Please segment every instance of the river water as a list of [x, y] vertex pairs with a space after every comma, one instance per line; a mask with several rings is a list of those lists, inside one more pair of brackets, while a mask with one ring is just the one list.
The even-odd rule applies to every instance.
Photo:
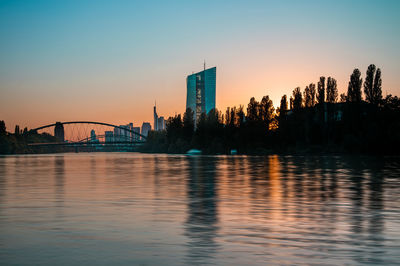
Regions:
[[0, 156], [0, 265], [11, 265], [208, 265], [323, 264], [327, 265], [348, 264], [400, 264], [400, 159], [395, 157], [322, 156], [200, 156], [160, 155], [133, 153], [78, 153], [72, 154]]

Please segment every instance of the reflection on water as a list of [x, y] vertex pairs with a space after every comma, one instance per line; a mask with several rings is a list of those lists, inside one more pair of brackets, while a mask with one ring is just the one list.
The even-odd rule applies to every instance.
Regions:
[[0, 263], [7, 264], [69, 265], [74, 264], [128, 264], [159, 265], [216, 264], [254, 265], [277, 264], [400, 264], [400, 159], [395, 157], [379, 158], [368, 157], [316, 156], [179, 156], [121, 153], [89, 153], [0, 157]]

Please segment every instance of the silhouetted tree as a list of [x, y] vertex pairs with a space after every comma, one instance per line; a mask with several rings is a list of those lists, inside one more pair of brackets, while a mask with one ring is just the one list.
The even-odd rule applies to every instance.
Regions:
[[190, 109], [192, 108], [187, 108], [185, 114], [184, 112], [183, 121], [183, 134], [186, 140], [189, 141], [191, 140], [193, 135], [195, 123], [194, 120], [194, 112]]
[[314, 83], [310, 83], [309, 86], [310, 95], [311, 99], [311, 106], [314, 106], [316, 102], [316, 94], [315, 85]]
[[328, 76], [327, 83], [327, 94], [326, 101], [330, 103], [336, 103], [337, 101], [338, 95], [337, 84], [336, 79], [329, 77]]
[[245, 120], [244, 107], [243, 105], [239, 105], [239, 109], [238, 107], [236, 114], [237, 120], [235, 120], [236, 126], [240, 127], [244, 124]]
[[319, 81], [317, 85], [317, 103], [319, 103], [320, 104], [325, 102], [325, 77], [323, 76], [321, 76]]
[[[376, 105], [380, 103], [382, 99], [381, 76], [381, 71], [378, 67], [377, 71], [376, 68], [374, 64], [370, 64], [368, 68], [366, 74], [366, 76], [364, 84], [364, 90], [366, 101], [372, 104]], [[376, 73], [375, 75], [375, 71], [376, 69]]]
[[340, 94], [340, 102], [342, 102], [342, 103], [347, 101], [347, 97], [345, 93], [341, 93], [343, 94]]
[[298, 87], [293, 90], [293, 108], [294, 110], [298, 110], [302, 108], [302, 93], [301, 95], [300, 87]]
[[280, 116], [285, 115], [288, 110], [288, 108], [287, 95], [283, 95], [280, 102], [279, 113], [280, 111]]
[[290, 96], [290, 102], [289, 100], [290, 104], [290, 110], [293, 110], [293, 104], [294, 100], [292, 96]]
[[0, 120], [0, 134], [6, 134], [6, 126], [4, 120]]
[[20, 130], [19, 125], [17, 125], [15, 126], [15, 130], [14, 134], [17, 136], [21, 135], [20, 134]]
[[351, 74], [349, 84], [348, 86], [347, 99], [348, 102], [361, 102], [362, 98], [361, 92], [362, 80], [360, 77], [361, 77], [361, 71], [360, 73], [359, 69], [354, 69], [353, 73]]
[[175, 115], [174, 117], [169, 117], [166, 124], [167, 138], [170, 143], [174, 143], [175, 142], [182, 137], [182, 131], [183, 125], [180, 113], [179, 115]]
[[264, 124], [267, 128], [268, 129], [271, 122], [273, 118], [274, 109], [272, 99], [271, 101], [268, 95], [266, 96], [264, 96], [261, 101], [259, 107], [259, 114], [261, 119], [264, 123]]
[[247, 110], [246, 120], [249, 121], [255, 121], [259, 120], [259, 105], [258, 101], [256, 101], [254, 97], [252, 97], [248, 105]]
[[306, 87], [303, 93], [304, 95], [304, 106], [306, 107], [310, 107], [312, 106], [312, 102], [310, 90], [309, 86], [306, 86]]

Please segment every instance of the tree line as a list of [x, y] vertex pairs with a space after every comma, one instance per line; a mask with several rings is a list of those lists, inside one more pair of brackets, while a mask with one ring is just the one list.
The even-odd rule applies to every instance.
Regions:
[[44, 148], [40, 148], [32, 149], [26, 144], [31, 143], [37, 143], [44, 142], [42, 143], [51, 142], [57, 142], [57, 139], [53, 136], [47, 133], [39, 134], [35, 132], [29, 132], [26, 126], [22, 131], [19, 126], [20, 125], [16, 125], [14, 129], [14, 133], [8, 132], [7, 131], [6, 125], [4, 120], [0, 120], [0, 154], [5, 154], [28, 153], [41, 153], [54, 152], [49, 149]]
[[347, 92], [339, 95], [336, 78], [321, 76], [318, 82], [307, 85], [302, 93], [301, 87], [296, 87], [288, 98], [287, 94], [282, 96], [279, 107], [275, 109], [272, 101], [267, 94], [258, 102], [253, 96], [246, 107], [242, 105], [230, 107], [223, 113], [215, 108], [207, 114], [202, 113], [195, 126], [193, 110], [187, 109], [183, 116], [179, 114], [167, 119], [166, 131], [151, 131], [143, 151], [152, 152], [184, 153], [191, 149], [199, 149], [205, 154], [228, 154], [234, 149], [243, 154], [260, 154], [280, 152], [284, 153], [309, 152], [341, 152], [384, 153], [395, 154], [399, 153], [400, 143], [400, 99], [396, 96], [388, 95], [383, 98], [381, 70], [372, 64], [367, 67], [365, 80], [362, 79], [360, 70], [355, 68], [350, 77]]

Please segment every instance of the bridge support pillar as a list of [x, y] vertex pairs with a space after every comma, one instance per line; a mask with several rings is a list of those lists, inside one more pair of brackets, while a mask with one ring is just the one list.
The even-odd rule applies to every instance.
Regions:
[[62, 123], [60, 122], [56, 122], [54, 130], [54, 136], [59, 140], [57, 141], [64, 142], [64, 128]]

